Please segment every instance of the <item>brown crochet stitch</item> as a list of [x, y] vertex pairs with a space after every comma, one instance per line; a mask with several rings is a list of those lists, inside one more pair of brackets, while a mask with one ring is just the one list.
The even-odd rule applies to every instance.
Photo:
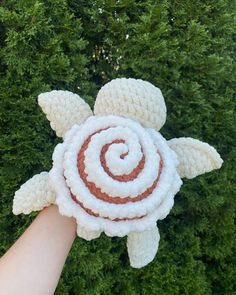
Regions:
[[[141, 200], [149, 196], [153, 192], [157, 185], [161, 174], [163, 165], [163, 161], [160, 153], [157, 151], [160, 157], [160, 164], [158, 174], [156, 179], [153, 183], [151, 187], [150, 187], [145, 191], [141, 194], [140, 194], [135, 197], [123, 197], [125, 198], [117, 197], [112, 197], [105, 193], [101, 191], [101, 189], [96, 187], [96, 185], [92, 182], [87, 180], [88, 175], [85, 171], [85, 163], [84, 165], [85, 156], [84, 154], [90, 142], [93, 135], [102, 131], [103, 130], [99, 130], [88, 137], [83, 144], [78, 154], [77, 161], [77, 165], [80, 176], [84, 183], [92, 194], [97, 198], [102, 200], [106, 202], [118, 204], [124, 204], [130, 202], [136, 202]], [[119, 176], [118, 182], [119, 181], [129, 181], [128, 176], [132, 181], [140, 173], [143, 168], [145, 161], [143, 157], [138, 165], [131, 174], [127, 175]], [[109, 171], [109, 175], [113, 178], [112, 174], [109, 170], [105, 163], [105, 158], [104, 153], [108, 148], [106, 144], [101, 152], [100, 160], [102, 156], [102, 165], [105, 171]], [[114, 142], [110, 143], [111, 144]]]
[[[126, 182], [134, 180], [142, 170], [144, 166], [145, 162], [145, 158], [143, 154], [143, 156], [139, 163], [130, 174], [118, 175], [116, 175], [112, 174], [106, 164], [105, 155], [110, 146], [110, 145], [118, 143], [123, 143], [126, 141], [122, 140], [115, 140], [110, 143], [103, 146], [105, 147], [102, 148], [100, 158], [101, 164], [105, 172], [112, 178], [121, 182]], [[123, 158], [129, 153], [125, 153], [121, 155], [121, 158]]]
[[85, 206], [81, 203], [83, 202], [78, 201], [75, 195], [74, 195], [70, 192], [72, 199], [79, 205], [80, 205], [82, 209], [83, 209], [89, 214], [96, 217], [101, 217], [105, 219], [110, 219], [108, 220], [119, 222], [117, 221], [122, 221], [133, 220], [140, 219], [146, 216], [147, 215], [144, 215], [136, 217], [128, 218], [129, 217], [125, 218], [118, 218], [112, 219], [108, 217], [103, 217], [98, 214], [93, 212], [91, 209], [84, 207]]

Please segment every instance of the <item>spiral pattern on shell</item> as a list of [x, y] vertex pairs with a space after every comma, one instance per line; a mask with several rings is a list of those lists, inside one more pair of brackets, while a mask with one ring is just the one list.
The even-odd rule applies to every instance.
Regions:
[[59, 205], [59, 210], [66, 211], [67, 215], [75, 216], [82, 226], [91, 230], [98, 230], [105, 231], [107, 235], [115, 235], [122, 236], [136, 230], [141, 231], [153, 227], [157, 219], [164, 218], [173, 205], [173, 198], [181, 185], [181, 181], [176, 171], [177, 161], [174, 152], [169, 149], [164, 138], [157, 132], [152, 129], [145, 129], [138, 123], [130, 119], [109, 115], [111, 116], [91, 117], [82, 125], [75, 125], [66, 135], [64, 143], [57, 146], [53, 156], [54, 163], [50, 175], [56, 190], [58, 181], [63, 182], [64, 191], [58, 190], [57, 204]]

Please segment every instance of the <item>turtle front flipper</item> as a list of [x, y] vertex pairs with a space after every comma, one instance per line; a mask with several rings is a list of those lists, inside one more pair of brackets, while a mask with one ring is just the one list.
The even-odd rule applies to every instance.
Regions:
[[160, 237], [159, 232], [157, 227], [155, 227], [155, 228], [141, 232], [131, 232], [128, 236], [127, 242], [127, 246], [130, 263], [131, 266], [135, 268], [140, 268], [146, 265], [151, 262], [154, 258], [157, 252], [159, 244]]
[[190, 179], [204, 173], [209, 172], [215, 169], [219, 169], [222, 165], [223, 161], [218, 153], [215, 148], [204, 142], [188, 137], [183, 137], [181, 138], [175, 138], [168, 141], [169, 146], [177, 155], [179, 162], [178, 168], [178, 172], [181, 177], [185, 177]]
[[19, 190], [16, 191], [13, 202], [13, 213], [16, 215], [23, 213], [24, 214], [28, 214], [33, 211], [37, 211], [41, 210], [46, 207], [55, 202], [55, 193], [50, 185], [48, 172], [42, 172], [34, 176], [22, 185]]
[[78, 95], [69, 91], [53, 90], [54, 91], [42, 93], [38, 97], [38, 102], [43, 111], [46, 115], [49, 121], [52, 128], [56, 133], [58, 137], [64, 137], [65, 133], [75, 124], [80, 124], [84, 122], [87, 118], [93, 115], [89, 105]]

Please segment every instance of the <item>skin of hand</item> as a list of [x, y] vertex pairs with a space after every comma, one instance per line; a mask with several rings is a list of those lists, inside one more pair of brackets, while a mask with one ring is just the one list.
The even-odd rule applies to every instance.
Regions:
[[57, 285], [65, 262], [76, 235], [76, 222], [74, 218], [70, 218], [60, 215], [57, 205], [51, 205], [41, 211], [32, 223], [22, 235], [2, 257], [0, 260], [0, 294], [13, 295], [17, 294], [32, 295], [49, 295], [54, 294]]

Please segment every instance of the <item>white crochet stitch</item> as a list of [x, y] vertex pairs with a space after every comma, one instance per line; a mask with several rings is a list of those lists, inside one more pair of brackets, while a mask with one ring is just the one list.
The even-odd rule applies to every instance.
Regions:
[[208, 144], [192, 138], [184, 137], [182, 138], [175, 138], [168, 141], [168, 146], [176, 152], [180, 161], [178, 168], [179, 175], [190, 179], [196, 177], [197, 175], [205, 173], [215, 169], [218, 169], [222, 162], [220, 156], [214, 148]]
[[38, 102], [40, 106], [46, 115], [47, 118], [50, 122], [51, 128], [56, 131], [57, 136], [62, 137], [75, 123], [79, 124], [84, 122], [86, 118], [93, 115], [93, 114], [88, 104], [78, 95], [68, 91], [64, 91], [58, 90], [60, 91], [53, 90], [53, 91], [40, 94], [38, 97]]
[[[160, 237], [159, 232], [157, 227], [155, 227], [151, 230], [147, 231], [140, 232], [142, 233], [136, 232], [132, 232], [128, 235], [127, 244], [127, 248], [129, 256], [130, 261], [130, 265], [135, 268], [140, 268], [152, 261], [156, 254], [158, 249]], [[142, 259], [139, 258], [142, 257]]]
[[[176, 171], [177, 161], [175, 154], [169, 148], [165, 140], [160, 134], [156, 132], [156, 137], [148, 130], [146, 130], [137, 123], [131, 120], [116, 116], [106, 116], [96, 117], [90, 118], [75, 132], [67, 138], [66, 134], [64, 143], [56, 146], [53, 156], [53, 169], [49, 172], [52, 183], [57, 194], [56, 202], [63, 215], [71, 213], [80, 225], [90, 231], [103, 231], [109, 236], [124, 236], [133, 231], [140, 231], [153, 228], [162, 213], [160, 206], [164, 207], [169, 212], [173, 204], [169, 201], [178, 191], [182, 182]], [[136, 131], [143, 135], [138, 142], [135, 143], [138, 152], [142, 143], [143, 153], [146, 159], [145, 164], [142, 170], [133, 181], [123, 182], [114, 179], [104, 171], [99, 158], [102, 147], [116, 139], [122, 138], [127, 141], [127, 145], [129, 145], [129, 137], [125, 138], [124, 134], [114, 132], [117, 128], [119, 132], [122, 125], [130, 127], [130, 133], [134, 135]], [[93, 158], [89, 152], [84, 161], [87, 181], [91, 181], [104, 193], [109, 194], [110, 200], [105, 201], [88, 189], [87, 184], [78, 172], [77, 161], [77, 157], [82, 145], [88, 136], [100, 130], [104, 130], [91, 137], [90, 145], [95, 144], [93, 151]], [[128, 198], [131, 200], [137, 198], [137, 195], [142, 194], [149, 188], [150, 188], [156, 179], [161, 165], [160, 157], [156, 151], [158, 149], [164, 163], [158, 185], [147, 197], [135, 202], [124, 200]], [[95, 217], [88, 214], [70, 197], [71, 192], [84, 207], [99, 215], [99, 217]], [[114, 222], [113, 219], [137, 218], [133, 220]], [[117, 153], [111, 160], [117, 161], [120, 157], [121, 153]], [[133, 165], [133, 170], [139, 164], [140, 158]], [[112, 198], [119, 199], [119, 203], [114, 202]], [[129, 173], [125, 172], [121, 175], [126, 175]], [[86, 166], [88, 161], [91, 161], [88, 166]], [[129, 171], [130, 167], [126, 164]], [[114, 126], [109, 129], [108, 126]], [[101, 141], [98, 137], [102, 137]], [[135, 155], [135, 148], [133, 151]]]
[[49, 173], [43, 172], [27, 181], [15, 194], [13, 205], [13, 213], [18, 214], [22, 213], [26, 214], [39, 210], [51, 204], [56, 203], [61, 214], [69, 217], [73, 216], [77, 222], [77, 235], [89, 241], [98, 237], [103, 232], [109, 236], [128, 236], [127, 243], [128, 253], [131, 266], [137, 268], [143, 267], [154, 259], [158, 248], [160, 236], [156, 225], [157, 220], [165, 218], [169, 213], [174, 203], [174, 196], [179, 190], [182, 183], [181, 177], [192, 178], [198, 175], [221, 167], [223, 161], [215, 149], [206, 143], [190, 138], [180, 138], [166, 141], [158, 131], [165, 124], [166, 114], [166, 107], [161, 91], [150, 83], [142, 80], [121, 78], [113, 80], [102, 87], [97, 96], [94, 109], [95, 117], [88, 105], [79, 96], [68, 91], [53, 91], [40, 94], [38, 101], [58, 136], [63, 137], [64, 141], [56, 146], [53, 155], [53, 166]]
[[125, 116], [136, 120], [146, 127], [150, 127], [155, 129], [158, 131], [164, 125], [166, 118], [166, 108], [164, 99], [161, 90], [153, 85], [149, 82], [140, 79], [124, 78], [119, 78], [111, 81], [103, 86], [98, 93], [95, 103], [94, 110], [94, 115], [109, 115], [111, 114]]
[[21, 213], [28, 214], [34, 211], [39, 211], [55, 202], [55, 197], [56, 195], [50, 184], [48, 180], [48, 172], [42, 172], [39, 174], [34, 176], [24, 184], [20, 188], [15, 194], [13, 202], [13, 213], [16, 215]]

